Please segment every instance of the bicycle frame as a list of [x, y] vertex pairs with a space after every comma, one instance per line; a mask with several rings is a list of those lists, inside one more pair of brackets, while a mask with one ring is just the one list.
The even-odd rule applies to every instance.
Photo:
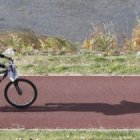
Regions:
[[[6, 99], [8, 103], [17, 108], [24, 108], [29, 106], [33, 104], [37, 98], [37, 89], [33, 82], [31, 81], [23, 78], [19, 78], [19, 74], [18, 73], [17, 68], [12, 59], [9, 59], [8, 64], [5, 70], [1, 71], [0, 70], [0, 74], [4, 74], [3, 75], [2, 79], [0, 79], [0, 82], [6, 78], [7, 77], [9, 77], [10, 81], [6, 86], [4, 90], [4, 94], [5, 98]], [[24, 102], [22, 104], [20, 99], [21, 102], [17, 103], [18, 102], [14, 102], [14, 100], [11, 100], [11, 97], [13, 93], [16, 97], [16, 92], [17, 94], [18, 99], [19, 97], [22, 98], [22, 94], [23, 95], [27, 94], [26, 93], [26, 90], [25, 91], [24, 88], [26, 89], [26, 87], [27, 86], [23, 87], [25, 86], [21, 83], [24, 83], [31, 88], [31, 91], [32, 97], [29, 96], [30, 100], [26, 99], [22, 101]], [[11, 90], [12, 94], [9, 93]], [[27, 93], [28, 95], [28, 92]], [[26, 96], [23, 96], [24, 97]], [[27, 97], [28, 99], [28, 96]]]

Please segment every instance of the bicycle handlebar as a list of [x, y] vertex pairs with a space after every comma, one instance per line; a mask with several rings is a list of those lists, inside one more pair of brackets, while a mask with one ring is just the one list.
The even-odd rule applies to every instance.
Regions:
[[0, 80], [0, 82], [6, 78], [8, 74], [8, 72], [10, 68], [10, 67], [13, 63], [14, 60], [12, 58], [8, 57], [7, 56], [8, 62], [9, 63], [5, 70], [0, 71], [0, 74], [4, 74]]

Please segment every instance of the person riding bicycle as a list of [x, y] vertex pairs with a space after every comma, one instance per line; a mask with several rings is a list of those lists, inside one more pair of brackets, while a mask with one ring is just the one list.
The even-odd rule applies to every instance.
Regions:
[[[3, 55], [5, 54], [0, 54], [0, 58], [4, 58], [10, 60], [11, 60], [11, 58], [7, 56]], [[4, 68], [2, 69], [6, 68], [6, 65], [0, 62], [0, 68]]]

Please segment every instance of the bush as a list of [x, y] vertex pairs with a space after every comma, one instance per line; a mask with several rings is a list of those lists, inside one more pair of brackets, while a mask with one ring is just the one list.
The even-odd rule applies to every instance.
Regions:
[[29, 32], [25, 31], [27, 32], [19, 31], [20, 32], [12, 31], [8, 31], [10, 32], [6, 32], [0, 33], [0, 50], [3, 51], [8, 48], [10, 48], [8, 47], [12, 48], [16, 49], [19, 53], [20, 51], [20, 53], [24, 51], [24, 53], [26, 52], [28, 53], [39, 47], [39, 41], [37, 36], [32, 32], [28, 31]]
[[134, 28], [132, 36], [132, 50], [136, 51], [140, 51], [140, 25], [138, 25]]
[[114, 55], [119, 49], [118, 40], [116, 35], [114, 34], [108, 34], [110, 33], [105, 30], [105, 26], [97, 25], [94, 27], [94, 31], [93, 34], [90, 39], [85, 39], [84, 43], [83, 44], [83, 48], [87, 49], [91, 49], [89, 50], [102, 53], [105, 55]]
[[51, 54], [59, 54], [72, 53], [76, 51], [76, 45], [68, 40], [60, 38], [61, 37], [55, 37], [37, 36], [34, 32], [28, 31], [18, 31], [20, 32], [12, 31], [8, 31], [10, 32], [1, 33], [0, 36], [0, 47], [1, 51], [3, 51], [7, 48], [12, 48], [16, 49], [19, 53], [26, 54], [34, 54], [35, 52]]
[[131, 53], [140, 51], [140, 21], [138, 18], [137, 23], [132, 32], [132, 38], [131, 39], [125, 38], [124, 48], [124, 52], [127, 53]]
[[59, 54], [72, 53], [76, 51], [76, 45], [67, 40], [63, 39], [59, 37], [49, 37], [45, 39], [40, 39], [39, 42], [40, 40], [40, 45], [41, 51], [46, 52], [52, 54]]

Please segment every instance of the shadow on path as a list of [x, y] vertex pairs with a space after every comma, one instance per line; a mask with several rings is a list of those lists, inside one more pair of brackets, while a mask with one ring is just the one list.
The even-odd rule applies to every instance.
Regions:
[[0, 107], [0, 112], [56, 112], [60, 111], [75, 112], [93, 112], [102, 113], [106, 115], [118, 115], [134, 113], [140, 113], [140, 103], [131, 102], [127, 101], [121, 101], [120, 104], [113, 104], [115, 105], [104, 103], [49, 103], [44, 105], [46, 106], [32, 106], [26, 109], [17, 109], [13, 107], [8, 106], [4, 107]]

